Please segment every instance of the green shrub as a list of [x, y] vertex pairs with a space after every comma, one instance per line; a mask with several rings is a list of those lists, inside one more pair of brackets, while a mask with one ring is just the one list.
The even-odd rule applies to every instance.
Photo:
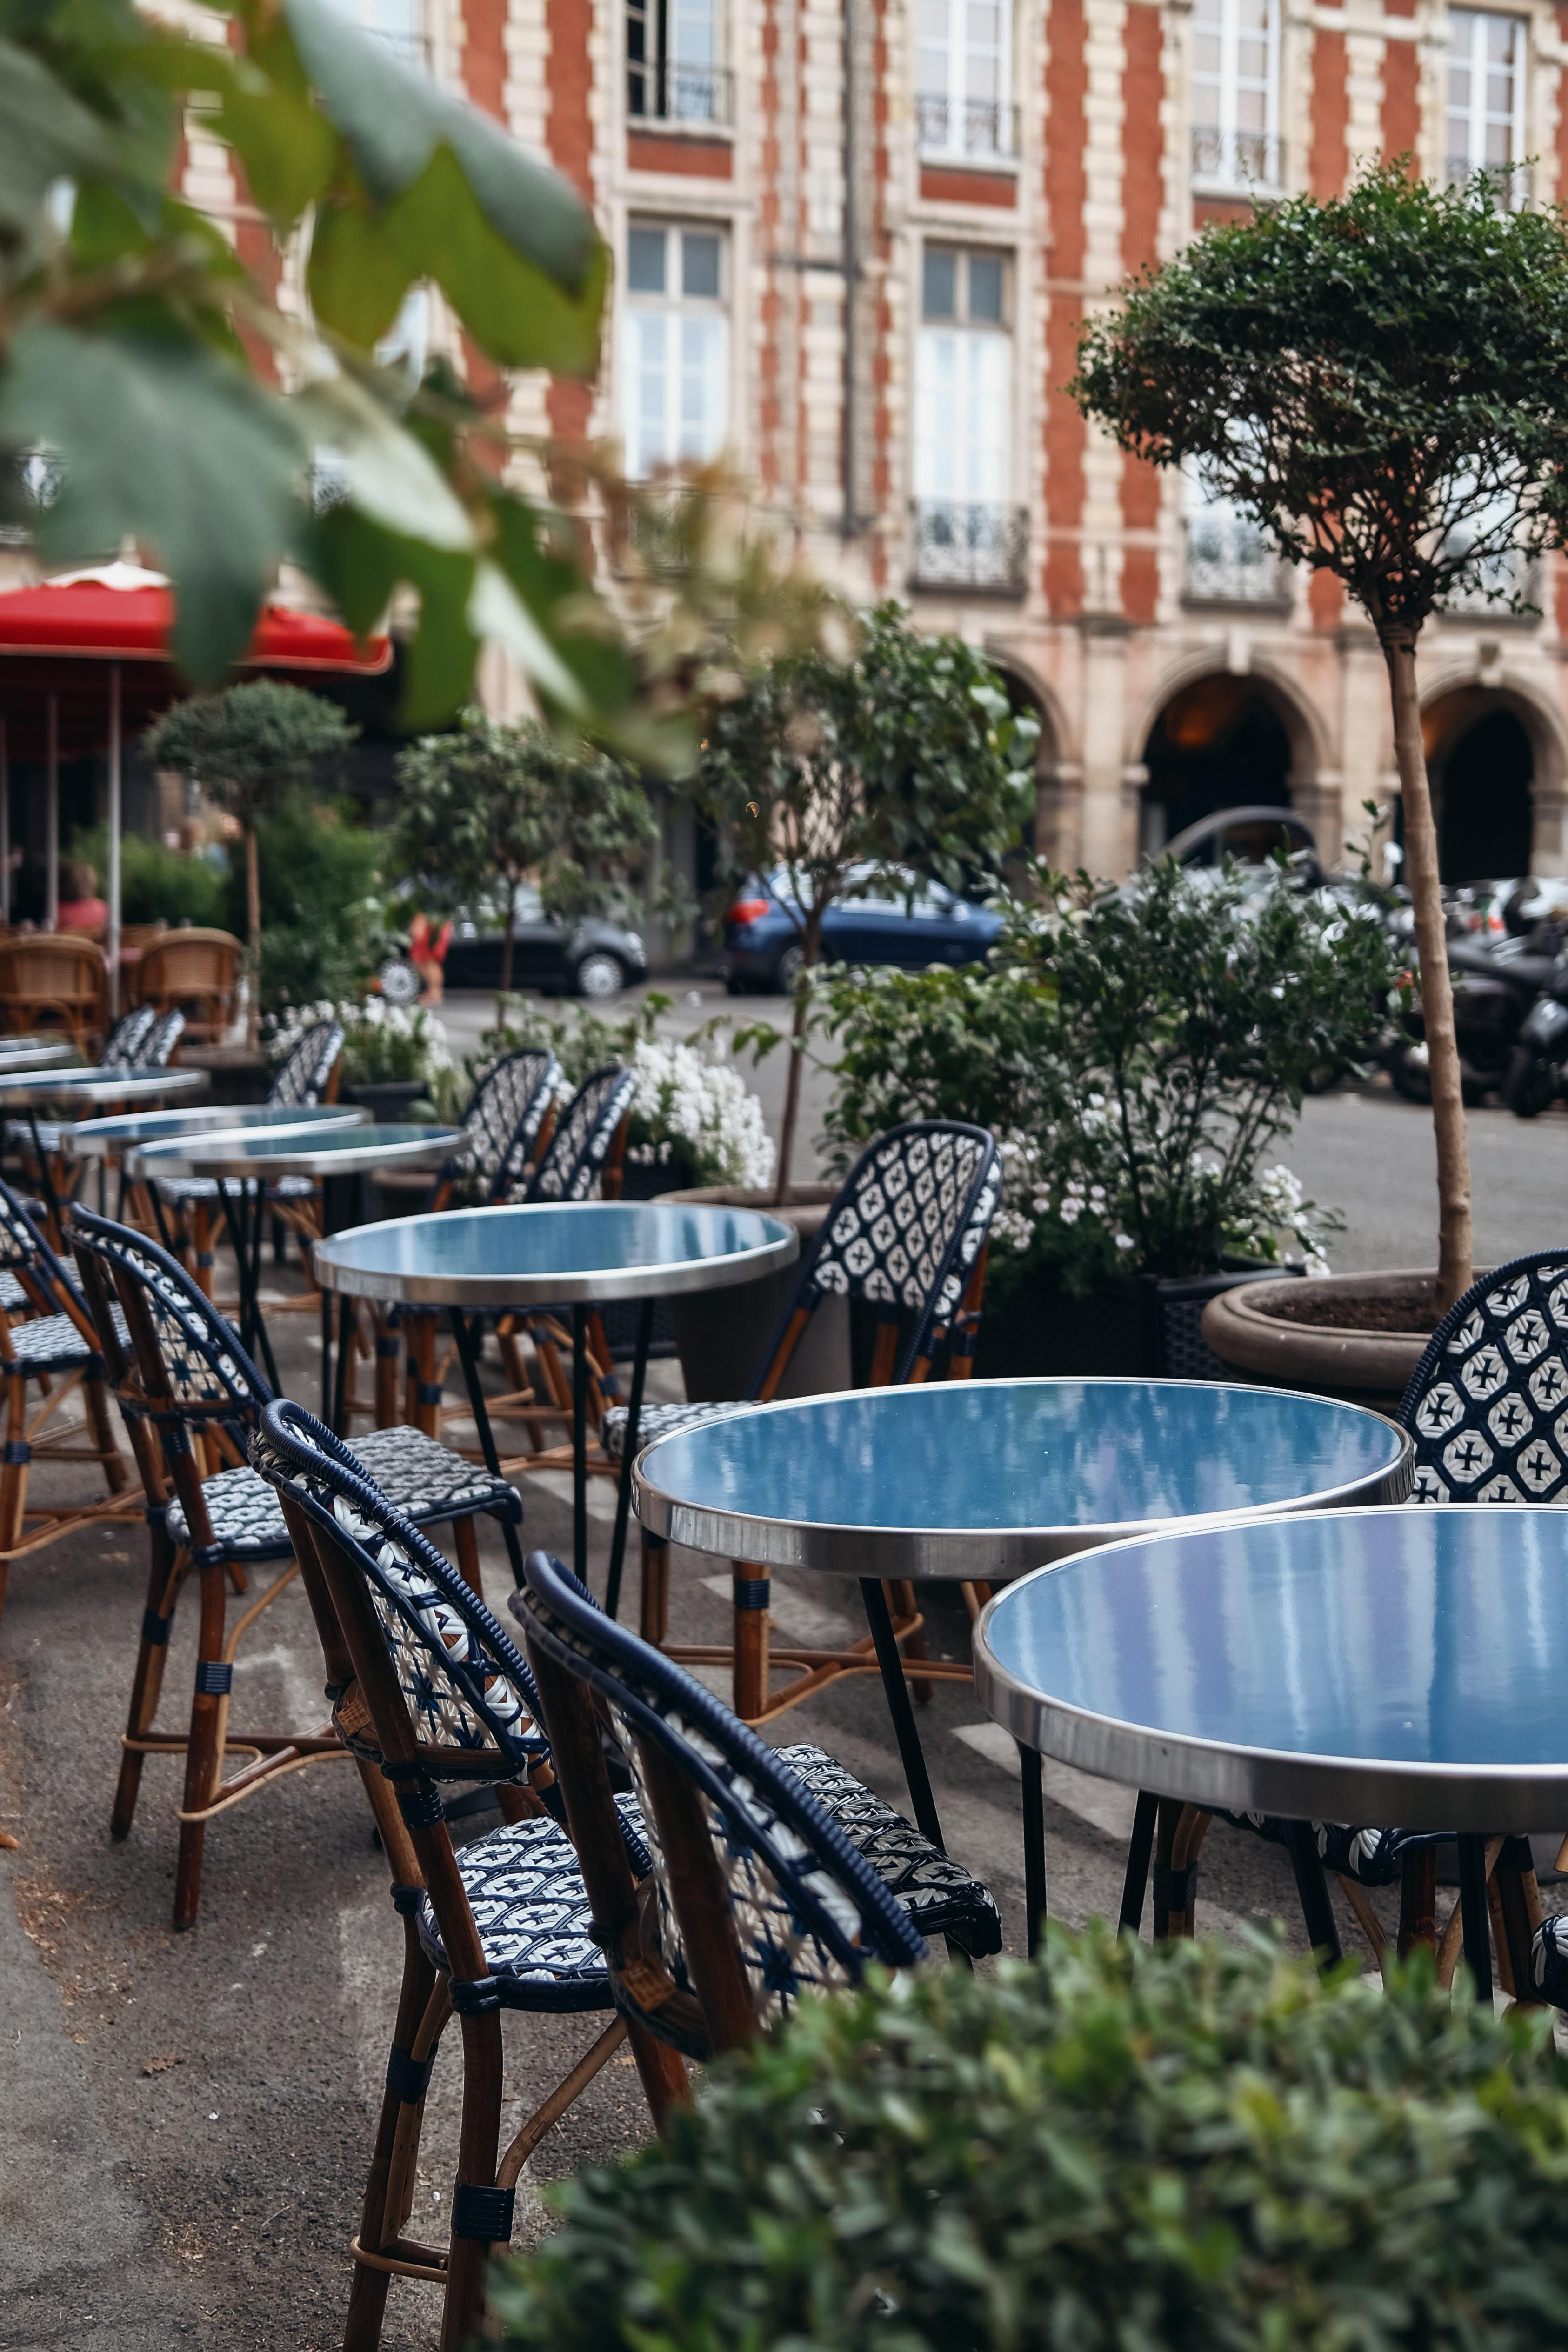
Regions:
[[[298, 795], [258, 824], [261, 910], [260, 1004], [262, 1014], [278, 1014], [289, 1007], [356, 996], [374, 969], [384, 944], [381, 902], [377, 894], [380, 843], [360, 820], [353, 803], [323, 803]], [[226, 928], [245, 935], [245, 880], [237, 859], [228, 877]]]
[[[121, 919], [125, 924], [142, 925], [163, 920], [172, 928], [185, 923], [197, 928], [226, 928], [226, 878], [225, 865], [200, 854], [184, 854], [141, 835], [126, 833], [121, 839]], [[98, 875], [100, 892], [106, 887], [108, 864], [107, 828], [97, 826], [74, 832], [68, 856], [90, 864]]]
[[695, 2109], [674, 2119], [668, 2141], [548, 2191], [562, 2225], [540, 2250], [497, 2270], [493, 2320], [513, 2352], [1532, 2352], [1559, 2340], [1568, 2300], [1568, 2075], [1541, 2021], [1494, 2016], [1436, 1990], [1430, 1961], [1397, 1974], [1388, 1990], [1344, 1974], [1328, 1984], [1274, 1943], [1139, 1946], [1098, 1927], [1080, 1938], [1052, 1934], [1047, 1969], [1006, 1961], [989, 1978], [947, 1969], [805, 2005], [784, 2029], [712, 2073]]

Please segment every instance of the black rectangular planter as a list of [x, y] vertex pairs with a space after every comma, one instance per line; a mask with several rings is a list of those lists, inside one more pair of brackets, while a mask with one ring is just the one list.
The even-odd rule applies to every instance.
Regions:
[[1278, 1278], [1292, 1270], [1279, 1265], [1233, 1266], [1208, 1276], [1173, 1279], [1144, 1276], [1116, 1276], [1080, 1297], [1069, 1294], [1047, 1268], [1034, 1269], [1015, 1283], [989, 1286], [974, 1358], [976, 1378], [1048, 1376], [1173, 1378], [1235, 1381], [1238, 1375], [1215, 1356], [1201, 1338], [1201, 1314], [1210, 1297], [1246, 1282]]

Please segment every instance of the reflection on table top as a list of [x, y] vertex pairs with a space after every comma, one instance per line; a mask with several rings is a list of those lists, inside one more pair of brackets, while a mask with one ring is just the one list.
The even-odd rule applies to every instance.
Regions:
[[864, 1391], [758, 1407], [653, 1444], [637, 1465], [633, 1497], [645, 1527], [682, 1544], [764, 1564], [816, 1568], [839, 1574], [1000, 1580], [1135, 1528], [1193, 1516], [1401, 1498], [1410, 1489], [1410, 1439], [1379, 1414], [1353, 1406], [1279, 1391], [1184, 1381], [1023, 1380], [955, 1382]]
[[11, 1076], [0, 1073], [0, 1108], [30, 1108], [53, 1101], [79, 1103], [150, 1100], [166, 1097], [205, 1092], [212, 1083], [211, 1073], [205, 1069], [174, 1067], [137, 1073], [112, 1070], [98, 1066], [81, 1066]]
[[991, 1713], [1029, 1744], [1084, 1769], [1199, 1802], [1310, 1818], [1497, 1832], [1562, 1828], [1568, 1816], [1568, 1748], [1563, 1698], [1568, 1685], [1568, 1509], [1467, 1505], [1319, 1513], [1131, 1539], [1047, 1568], [996, 1596], [976, 1629], [975, 1681]]
[[79, 1158], [106, 1156], [146, 1143], [199, 1135], [208, 1141], [221, 1135], [263, 1129], [291, 1131], [360, 1127], [369, 1123], [369, 1112], [361, 1106], [208, 1105], [113, 1116], [77, 1123], [62, 1131], [61, 1149]]
[[393, 1220], [341, 1233], [316, 1251], [318, 1279], [345, 1295], [437, 1306], [523, 1306], [663, 1296], [746, 1282], [792, 1262], [799, 1253], [795, 1227], [756, 1212], [696, 1204], [591, 1202], [504, 1206]]
[[289, 1174], [346, 1175], [389, 1164], [438, 1167], [460, 1139], [456, 1129], [417, 1125], [373, 1123], [353, 1128], [187, 1138], [143, 1146], [131, 1153], [126, 1163], [133, 1178], [265, 1176]]

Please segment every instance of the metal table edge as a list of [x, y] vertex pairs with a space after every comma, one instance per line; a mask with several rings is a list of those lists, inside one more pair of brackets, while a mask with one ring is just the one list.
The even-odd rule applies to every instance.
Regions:
[[[314, 1261], [319, 1283], [337, 1295], [403, 1305], [468, 1308], [592, 1304], [731, 1287], [761, 1277], [794, 1262], [799, 1255], [799, 1233], [791, 1225], [776, 1239], [745, 1251], [693, 1261], [557, 1274], [472, 1276], [428, 1276], [353, 1266], [332, 1257], [333, 1248], [366, 1229], [381, 1233], [429, 1221], [417, 1215], [349, 1230], [317, 1246]], [[462, 1213], [473, 1216], [489, 1216], [526, 1205], [551, 1208], [588, 1204], [508, 1204]]]

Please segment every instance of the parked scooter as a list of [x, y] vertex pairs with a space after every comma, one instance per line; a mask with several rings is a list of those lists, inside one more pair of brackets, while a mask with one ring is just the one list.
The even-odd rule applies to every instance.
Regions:
[[[1492, 1091], [1505, 1091], [1510, 1103], [1515, 1059], [1533, 1007], [1559, 967], [1554, 944], [1546, 941], [1543, 952], [1533, 935], [1530, 939], [1507, 937], [1491, 943], [1463, 938], [1449, 940], [1448, 959], [1452, 979], [1456, 1032], [1465, 1099], [1478, 1105]], [[1385, 1045], [1384, 1058], [1395, 1089], [1411, 1101], [1430, 1102], [1430, 1081], [1423, 1017], [1418, 994]]]
[[1511, 1056], [1505, 1088], [1505, 1100], [1516, 1116], [1527, 1118], [1538, 1116], [1568, 1089], [1568, 949], [1558, 954], [1541, 992], [1520, 1030]]

